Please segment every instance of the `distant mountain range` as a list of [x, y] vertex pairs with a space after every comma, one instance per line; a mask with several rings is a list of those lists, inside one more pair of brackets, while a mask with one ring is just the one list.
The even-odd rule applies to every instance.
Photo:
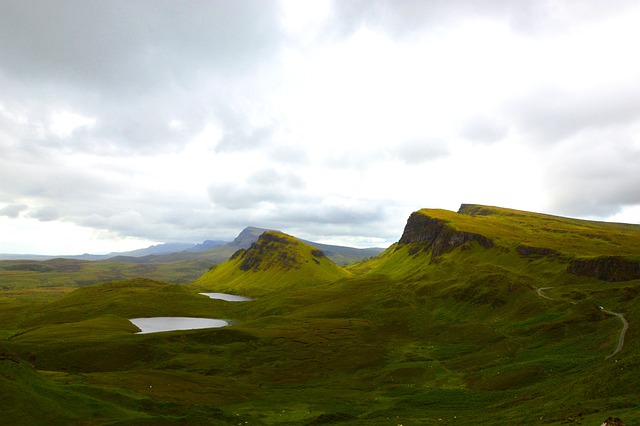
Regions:
[[[239, 249], [247, 249], [254, 243], [258, 241], [259, 236], [269, 230], [250, 226], [246, 228], [231, 242], [216, 240], [207, 240], [199, 244], [185, 243], [167, 243], [155, 245], [146, 248], [123, 252], [114, 252], [102, 255], [90, 254], [57, 256], [53, 255], [7, 254], [0, 254], [0, 260], [37, 260], [42, 261], [57, 258], [62, 258], [80, 260], [134, 263], [136, 264], [173, 262], [183, 260], [195, 260], [204, 259], [211, 260], [216, 264], [225, 261]], [[381, 248], [366, 248], [362, 249], [342, 246], [321, 244], [302, 240], [306, 243], [323, 251], [325, 255], [338, 265], [343, 265], [378, 255], [385, 249]]]
[[0, 259], [5, 260], [47, 260], [55, 258], [63, 258], [94, 261], [105, 260], [120, 256], [133, 257], [140, 257], [156, 255], [161, 255], [185, 251], [190, 252], [199, 251], [226, 244], [226, 241], [219, 241], [207, 240], [200, 244], [186, 243], [165, 243], [125, 252], [113, 252], [106, 254], [91, 254], [87, 253], [80, 255], [43, 255], [21, 254], [8, 254], [4, 253], [0, 254]]

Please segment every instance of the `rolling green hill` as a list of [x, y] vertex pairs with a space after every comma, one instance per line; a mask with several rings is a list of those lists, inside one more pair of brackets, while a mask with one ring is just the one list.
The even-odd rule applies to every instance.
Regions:
[[[28, 292], [5, 291], [0, 302], [0, 378], [6, 388], [3, 401], [12, 423], [39, 424], [44, 422], [102, 424], [285, 424], [416, 425], [445, 424], [600, 424], [609, 417], [618, 417], [627, 425], [640, 424], [640, 341], [636, 330], [640, 320], [640, 226], [594, 222], [486, 206], [463, 205], [458, 212], [426, 208], [413, 213], [397, 243], [376, 257], [340, 268], [319, 250], [289, 235], [270, 231], [187, 286], [145, 279], [127, 280], [87, 286], [72, 292], [36, 288]], [[141, 334], [127, 319], [136, 316], [192, 316], [227, 319], [232, 325], [228, 328]], [[212, 300], [197, 294], [205, 290], [235, 293], [253, 297], [252, 301], [237, 303]], [[27, 400], [35, 400], [40, 410], [28, 410]]]
[[233, 292], [244, 292], [251, 296], [270, 293], [297, 286], [329, 282], [348, 276], [348, 272], [329, 260], [322, 251], [286, 234], [276, 231], [267, 231], [260, 235], [259, 239], [248, 248], [237, 251], [227, 262], [215, 266], [196, 281], [197, 285], [202, 288]]

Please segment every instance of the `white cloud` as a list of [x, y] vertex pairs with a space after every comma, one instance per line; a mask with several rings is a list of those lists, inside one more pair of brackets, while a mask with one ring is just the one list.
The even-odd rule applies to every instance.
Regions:
[[121, 236], [102, 229], [84, 227], [66, 222], [43, 222], [36, 219], [23, 218], [11, 219], [0, 217], [0, 226], [3, 230], [3, 244], [0, 249], [0, 253], [37, 254], [57, 255], [91, 253], [109, 253], [115, 251], [126, 251], [157, 244], [155, 241]]
[[20, 213], [26, 209], [27, 209], [27, 206], [23, 204], [11, 204], [0, 208], [0, 216], [5, 216], [9, 218], [17, 218], [20, 214]]
[[58, 111], [51, 114], [50, 119], [50, 124], [49, 128], [52, 133], [60, 138], [65, 138], [73, 134], [78, 129], [84, 127], [91, 127], [95, 125], [96, 119], [83, 116], [66, 110]]
[[5, 224], [20, 223], [19, 232], [2, 239], [0, 252], [23, 241], [39, 241], [26, 223], [36, 223], [43, 235], [74, 234], [68, 240], [93, 242], [92, 230], [119, 247], [135, 241], [196, 241], [234, 237], [246, 225], [273, 227], [312, 239], [378, 244], [398, 240], [408, 214], [422, 206], [455, 209], [462, 203], [481, 203], [592, 218], [632, 218], [638, 204], [638, 150], [640, 146], [640, 56], [634, 55], [640, 9], [633, 1], [525, 1], [516, 3], [502, 0], [431, 2], [403, 0], [284, 2], [243, 1], [189, 2], [187, 8], [171, 1], [127, 3], [61, 1], [51, 5], [28, 1], [0, 6], [0, 215]]

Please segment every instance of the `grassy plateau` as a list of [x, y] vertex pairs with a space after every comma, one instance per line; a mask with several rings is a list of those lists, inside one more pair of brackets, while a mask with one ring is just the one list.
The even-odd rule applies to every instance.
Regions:
[[[2, 263], [6, 271], [0, 292], [0, 387], [3, 424], [161, 425], [184, 424], [315, 425], [570, 424], [599, 425], [609, 417], [618, 417], [627, 425], [640, 424], [640, 338], [640, 226], [586, 221], [487, 206], [463, 205], [458, 212], [425, 208], [412, 214], [399, 241], [377, 257], [344, 266], [335, 265], [321, 250], [291, 236], [267, 230], [250, 248], [237, 251], [230, 259], [187, 281], [173, 265], [132, 276], [134, 265], [80, 263], [72, 281], [66, 281], [58, 262]], [[230, 327], [142, 334], [128, 319], [155, 316], [205, 317], [228, 320]], [[224, 292], [251, 297], [251, 302], [233, 302], [209, 299], [200, 292]], [[53, 274], [50, 281], [42, 281], [42, 274]]]

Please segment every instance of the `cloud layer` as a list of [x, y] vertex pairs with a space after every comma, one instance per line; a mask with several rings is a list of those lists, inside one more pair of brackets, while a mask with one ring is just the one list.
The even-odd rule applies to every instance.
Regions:
[[[506, 1], [500, 0], [433, 2], [404, 0], [314, 1], [302, 7], [295, 1], [63, 1], [10, 1], [0, 4], [0, 227], [13, 230], [0, 247], [0, 252], [57, 250], [71, 253], [165, 241], [198, 241], [233, 237], [245, 226], [275, 227], [308, 239], [358, 245], [385, 245], [398, 239], [408, 213], [422, 207], [456, 208], [461, 203], [482, 203], [589, 218], [621, 220], [638, 223], [640, 175], [636, 168], [640, 158], [640, 60], [634, 51], [640, 8], [634, 1]], [[63, 230], [78, 237], [41, 246], [42, 239], [60, 235]]]

